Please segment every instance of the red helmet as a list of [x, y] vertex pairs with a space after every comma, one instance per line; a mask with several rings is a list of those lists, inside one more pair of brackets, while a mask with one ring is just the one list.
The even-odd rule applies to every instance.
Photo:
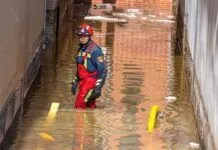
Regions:
[[93, 35], [93, 31], [92, 27], [84, 23], [85, 24], [80, 25], [76, 33], [77, 35], [86, 36], [92, 36]]

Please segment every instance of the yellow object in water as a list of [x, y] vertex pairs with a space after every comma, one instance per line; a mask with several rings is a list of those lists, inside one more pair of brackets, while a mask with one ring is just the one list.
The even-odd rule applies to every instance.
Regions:
[[52, 119], [54, 119], [56, 116], [56, 114], [58, 110], [60, 103], [52, 102], [52, 104], [49, 111], [47, 118]]
[[156, 124], [157, 115], [159, 110], [159, 106], [157, 105], [153, 105], [151, 109], [149, 114], [148, 127], [148, 132], [151, 133], [152, 133], [154, 128]]
[[52, 136], [44, 132], [40, 133], [39, 132], [39, 136], [43, 139], [47, 141], [51, 141], [54, 142], [55, 140]]

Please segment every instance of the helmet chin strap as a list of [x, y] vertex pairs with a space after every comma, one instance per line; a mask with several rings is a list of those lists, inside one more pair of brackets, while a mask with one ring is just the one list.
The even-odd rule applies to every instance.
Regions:
[[89, 39], [87, 43], [89, 43], [91, 40], [91, 36], [89, 36]]

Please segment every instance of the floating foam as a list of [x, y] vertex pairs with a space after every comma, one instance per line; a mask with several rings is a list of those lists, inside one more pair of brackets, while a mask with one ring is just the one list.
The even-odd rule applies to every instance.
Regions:
[[192, 149], [199, 149], [200, 147], [201, 146], [197, 143], [191, 142], [189, 143]]
[[140, 10], [138, 9], [127, 9], [127, 11], [125, 12], [132, 13], [140, 13]]
[[100, 21], [115, 22], [127, 22], [127, 19], [113, 18], [106, 17], [100, 16], [87, 16], [83, 19], [86, 20], [93, 20]]

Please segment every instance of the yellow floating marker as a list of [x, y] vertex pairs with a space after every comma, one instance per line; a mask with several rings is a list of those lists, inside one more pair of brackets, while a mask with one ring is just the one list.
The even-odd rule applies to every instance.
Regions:
[[47, 141], [51, 141], [54, 142], [55, 140], [52, 136], [44, 132], [40, 133], [39, 132], [39, 136], [43, 139]]
[[47, 118], [52, 119], [54, 119], [56, 116], [56, 114], [58, 110], [60, 103], [52, 102], [52, 104], [49, 111]]
[[157, 105], [153, 105], [151, 108], [149, 115], [148, 126], [148, 132], [151, 133], [152, 133], [154, 128], [156, 124], [157, 115], [159, 110], [159, 106]]

